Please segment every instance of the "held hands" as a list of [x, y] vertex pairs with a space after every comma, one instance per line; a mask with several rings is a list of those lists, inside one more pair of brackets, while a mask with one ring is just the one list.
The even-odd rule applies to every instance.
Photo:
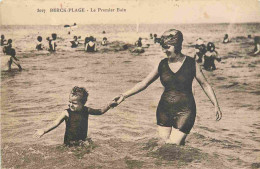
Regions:
[[119, 105], [125, 98], [126, 97], [122, 94], [120, 94], [120, 95], [115, 97], [108, 105], [110, 108], [113, 108]]
[[222, 116], [222, 113], [219, 107], [217, 106], [215, 106], [216, 120], [217, 121], [221, 120]]
[[125, 100], [126, 96], [125, 98], [125, 95], [121, 94], [120, 95], [114, 98], [114, 102], [115, 100], [117, 104], [118, 105]]
[[42, 137], [45, 133], [43, 129], [39, 129], [37, 131], [36, 129], [36, 133], [32, 136], [35, 138], [39, 138]]

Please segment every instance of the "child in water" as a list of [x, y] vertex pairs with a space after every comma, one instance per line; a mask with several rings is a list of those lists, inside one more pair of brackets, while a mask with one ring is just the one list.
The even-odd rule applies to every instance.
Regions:
[[43, 50], [42, 39], [42, 37], [40, 36], [37, 37], [37, 43], [36, 48], [39, 52], [39, 50]]
[[116, 101], [111, 101], [108, 105], [101, 109], [95, 109], [88, 107], [84, 106], [86, 102], [88, 97], [88, 93], [85, 89], [85, 88], [75, 86], [71, 91], [69, 98], [69, 108], [62, 112], [58, 118], [49, 126], [43, 129], [37, 130], [37, 131], [34, 136], [37, 138], [39, 138], [57, 127], [58, 127], [64, 120], [66, 124], [66, 128], [64, 138], [64, 144], [70, 146], [77, 146], [86, 141], [88, 132], [88, 119], [89, 115], [101, 115], [108, 111], [111, 108], [117, 105]]
[[215, 51], [215, 47], [214, 43], [210, 42], [207, 45], [207, 52], [205, 53], [204, 60], [204, 65], [203, 65], [206, 71], [207, 70], [216, 70], [216, 67], [214, 62], [216, 59], [219, 63], [221, 60], [221, 59], [218, 55], [217, 51]]
[[52, 51], [56, 51], [57, 44], [56, 43], [57, 34], [55, 33], [54, 33], [50, 36], [52, 36], [52, 38], [51, 40], [48, 36], [47, 39], [49, 42], [49, 51], [54, 52]]
[[196, 52], [194, 57], [197, 61], [198, 63], [202, 63], [202, 59], [205, 54], [207, 50], [206, 51], [206, 47], [202, 39], [200, 38], [199, 37], [196, 41], [195, 50]]

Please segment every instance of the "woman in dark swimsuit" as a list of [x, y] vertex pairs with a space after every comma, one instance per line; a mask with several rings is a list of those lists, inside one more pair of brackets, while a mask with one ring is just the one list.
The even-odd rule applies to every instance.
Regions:
[[159, 135], [165, 142], [180, 145], [185, 145], [185, 140], [187, 135], [193, 127], [196, 115], [196, 107], [194, 98], [192, 92], [192, 82], [195, 77], [206, 94], [215, 106], [216, 120], [220, 120], [222, 116], [216, 97], [213, 90], [207, 81], [201, 70], [199, 65], [194, 61], [196, 60], [181, 53], [182, 48], [183, 36], [181, 32], [174, 29], [170, 29], [163, 34], [161, 39], [163, 51], [167, 54], [167, 58], [163, 59], [155, 68], [144, 80], [137, 84], [131, 89], [115, 98], [118, 104], [125, 100], [126, 98], [138, 93], [146, 88], [157, 79], [160, 77], [161, 82], [165, 89], [161, 97], [157, 110], [157, 122]]

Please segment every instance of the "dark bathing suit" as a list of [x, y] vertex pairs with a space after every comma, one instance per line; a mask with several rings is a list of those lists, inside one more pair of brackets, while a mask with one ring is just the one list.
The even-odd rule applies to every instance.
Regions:
[[80, 140], [85, 141], [87, 137], [88, 127], [88, 118], [89, 114], [87, 106], [82, 109], [84, 110], [80, 112], [72, 111], [69, 109], [67, 109], [68, 114], [69, 112], [69, 118], [68, 116], [65, 120], [66, 124], [66, 129], [64, 139], [64, 144], [69, 145], [73, 142], [80, 141]]
[[161, 82], [165, 89], [161, 97], [159, 104], [157, 108], [157, 125], [168, 127], [173, 127], [180, 130], [182, 132], [188, 134], [193, 126], [195, 121], [196, 113], [196, 107], [194, 98], [192, 92], [192, 82], [196, 74], [195, 59], [187, 56], [179, 70], [175, 74], [170, 68], [168, 62], [168, 58], [163, 59], [160, 63], [158, 69], [159, 74]]
[[92, 46], [91, 47], [88, 43], [87, 46], [88, 44], [87, 49], [86, 51], [89, 52], [95, 52], [95, 44]]

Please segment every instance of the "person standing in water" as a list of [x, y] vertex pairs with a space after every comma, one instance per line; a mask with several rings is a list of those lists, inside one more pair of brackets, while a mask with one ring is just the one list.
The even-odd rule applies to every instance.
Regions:
[[53, 52], [56, 51], [57, 44], [56, 43], [57, 34], [55, 33], [54, 33], [50, 36], [52, 36], [52, 38], [51, 40], [48, 36], [47, 39], [49, 43], [49, 51]]
[[166, 54], [167, 58], [161, 60], [159, 64], [155, 66], [155, 67], [145, 79], [138, 83], [131, 89], [114, 98], [119, 104], [127, 98], [136, 94], [142, 91], [160, 77], [161, 82], [164, 87], [164, 91], [159, 102], [156, 113], [158, 129], [160, 138], [166, 143], [181, 145], [185, 145], [185, 139], [194, 125], [196, 114], [196, 106], [192, 90], [192, 83], [194, 78], [196, 79], [215, 107], [216, 119], [218, 121], [223, 117], [217, 99], [213, 90], [207, 81], [200, 67], [196, 62], [195, 59], [185, 55], [181, 51], [182, 49], [183, 35], [181, 31], [174, 29], [172, 29], [165, 31], [161, 38], [161, 42], [163, 50]]
[[6, 40], [4, 35], [1, 35], [1, 41], [0, 46], [2, 46], [6, 45], [6, 42], [5, 44]]
[[42, 39], [42, 38], [43, 37], [39, 36], [38, 35], [37, 40], [36, 48], [39, 52], [39, 50], [43, 50], [44, 46], [43, 48]]
[[8, 70], [11, 71], [11, 67], [13, 63], [18, 66], [20, 72], [21, 70], [22, 72], [22, 68], [20, 64], [19, 60], [16, 56], [16, 54], [15, 49], [11, 48], [9, 51], [10, 52], [7, 54], [11, 56], [8, 62]]
[[219, 63], [221, 60], [222, 59], [218, 56], [218, 52], [215, 50], [215, 46], [214, 43], [210, 42], [207, 45], [207, 51], [204, 56], [204, 62], [203, 67], [204, 65], [205, 70], [216, 70], [215, 61], [216, 59]]
[[254, 36], [254, 44], [255, 46], [253, 55], [257, 55], [260, 54], [260, 36], [256, 36], [255, 38]]
[[95, 37], [91, 36], [88, 38], [88, 42], [86, 43], [85, 50], [87, 52], [96, 52], [97, 51], [96, 47], [96, 43], [94, 42], [94, 38]]
[[206, 51], [206, 46], [201, 38], [198, 38], [196, 41], [195, 50], [196, 52], [194, 56], [198, 63], [202, 63], [202, 60], [207, 50]]

